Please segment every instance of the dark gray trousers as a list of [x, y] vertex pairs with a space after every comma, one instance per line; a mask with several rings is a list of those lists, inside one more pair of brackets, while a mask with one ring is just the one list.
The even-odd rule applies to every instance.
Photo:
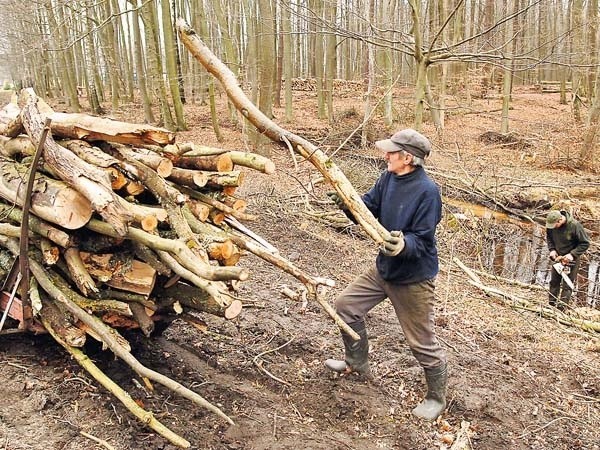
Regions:
[[375, 266], [361, 275], [340, 294], [335, 303], [337, 313], [345, 322], [350, 324], [364, 319], [367, 312], [387, 298], [389, 298], [394, 308], [407, 342], [413, 354], [424, 369], [432, 369], [446, 363], [446, 354], [435, 337], [433, 318], [433, 306], [435, 299], [434, 291], [435, 287], [434, 280], [427, 280], [422, 282], [405, 285], [396, 285], [383, 281]]

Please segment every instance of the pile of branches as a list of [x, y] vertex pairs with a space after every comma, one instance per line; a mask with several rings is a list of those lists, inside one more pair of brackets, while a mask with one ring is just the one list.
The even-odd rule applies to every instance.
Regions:
[[[306, 287], [305, 292], [317, 299], [334, 319], [341, 321], [323, 298], [321, 286], [333, 286], [333, 281], [308, 275], [279, 254], [276, 249], [240, 223], [256, 218], [245, 211], [247, 203], [235, 194], [245, 175], [239, 166], [270, 174], [276, 169], [270, 160], [256, 154], [212, 148], [191, 144], [176, 144], [174, 134], [164, 129], [84, 115], [55, 112], [28, 88], [0, 111], [0, 279], [11, 281], [2, 294], [0, 310], [17, 319], [19, 329], [50, 333], [92, 376], [119, 398], [134, 415], [175, 444], [185, 448], [191, 444], [165, 427], [95, 366], [81, 350], [88, 337], [98, 340], [148, 382], [158, 382], [233, 423], [223, 411], [179, 383], [141, 365], [130, 352], [130, 345], [118, 330], [122, 328], [138, 328], [147, 336], [175, 317], [193, 317], [194, 310], [229, 319], [238, 316], [243, 306], [234, 289], [250, 276], [248, 270], [237, 265], [242, 254], [252, 253], [299, 279]], [[19, 278], [31, 280], [20, 286], [20, 296], [14, 296]], [[33, 176], [31, 193], [25, 188]]]

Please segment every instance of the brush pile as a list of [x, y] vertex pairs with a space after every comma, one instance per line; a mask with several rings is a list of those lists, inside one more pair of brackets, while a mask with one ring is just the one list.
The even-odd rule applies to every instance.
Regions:
[[[320, 285], [332, 285], [330, 280], [312, 277], [290, 263], [266, 242], [239, 222], [256, 218], [245, 211], [248, 202], [234, 194], [246, 174], [239, 167], [271, 173], [275, 170], [273, 162], [256, 154], [212, 148], [191, 144], [175, 144], [175, 135], [165, 129], [84, 115], [53, 112], [30, 88], [0, 111], [0, 281], [5, 281], [0, 303], [0, 314], [7, 315], [3, 333], [18, 330], [50, 333], [99, 381], [119, 398], [131, 411], [168, 439], [184, 448], [190, 444], [164, 427], [94, 366], [80, 351], [88, 337], [96, 338], [132, 367], [145, 381], [157, 381], [231, 422], [223, 412], [186, 387], [141, 365], [130, 353], [130, 345], [117, 329], [138, 328], [149, 337], [178, 316], [194, 320], [193, 310], [231, 319], [239, 315], [243, 304], [235, 295], [235, 286], [249, 277], [249, 271], [237, 265], [241, 255], [251, 252], [299, 279], [314, 298]], [[23, 243], [24, 205], [30, 203], [25, 239]], [[35, 175], [31, 194], [26, 189], [31, 172]], [[22, 274], [24, 258], [28, 274]], [[36, 165], [36, 152], [42, 156]]]

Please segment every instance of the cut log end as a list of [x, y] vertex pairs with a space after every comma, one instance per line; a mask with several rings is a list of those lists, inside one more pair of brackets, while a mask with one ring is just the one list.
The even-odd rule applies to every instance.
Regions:
[[229, 305], [225, 311], [225, 318], [229, 320], [236, 318], [241, 312], [243, 306], [241, 301], [237, 300], [233, 300], [231, 304], [232, 305]]
[[230, 156], [226, 154], [222, 154], [217, 157], [216, 162], [216, 167], [219, 172], [225, 172], [232, 171], [233, 169], [233, 162]]
[[166, 178], [170, 176], [173, 170], [173, 164], [171, 160], [165, 158], [161, 160], [156, 169], [156, 171], [161, 177]]
[[155, 216], [151, 215], [148, 215], [141, 220], [140, 224], [143, 230], [149, 232], [153, 231], [157, 228], [158, 224], [158, 220]]
[[[67, 229], [72, 230], [82, 228], [92, 217], [93, 211], [90, 201], [78, 192], [71, 189], [65, 189], [58, 194], [52, 208], [55, 212], [56, 218], [53, 222]], [[60, 214], [60, 211], [70, 212], [68, 214]]]

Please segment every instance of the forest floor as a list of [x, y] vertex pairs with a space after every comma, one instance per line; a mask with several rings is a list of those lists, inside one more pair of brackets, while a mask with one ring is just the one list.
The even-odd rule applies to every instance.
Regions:
[[[282, 285], [298, 288], [296, 280], [248, 254], [241, 262], [251, 270], [251, 278], [242, 284], [240, 294], [247, 306], [234, 322], [205, 316], [207, 327], [203, 332], [178, 319], [160, 338], [146, 339], [132, 331], [133, 353], [144, 365], [185, 384], [218, 406], [236, 422], [233, 426], [159, 387], [148, 392], [124, 363], [99, 349], [89, 347], [86, 353], [136, 400], [198, 449], [448, 449], [459, 436], [468, 437], [468, 449], [600, 450], [600, 336], [541, 316], [541, 306], [526, 309], [511, 307], [512, 301], [484, 294], [453, 261], [458, 257], [469, 267], [491, 272], [483, 256], [491, 245], [497, 245], [515, 232], [529, 237], [538, 226], [513, 216], [475, 214], [456, 205], [484, 198], [492, 209], [505, 213], [507, 208], [539, 219], [552, 204], [573, 210], [591, 231], [594, 242], [589, 258], [597, 260], [599, 221], [597, 174], [578, 170], [575, 159], [582, 142], [582, 128], [574, 123], [569, 106], [558, 103], [558, 94], [539, 94], [523, 87], [512, 96], [511, 125], [518, 142], [500, 142], [491, 131], [500, 131], [500, 98], [474, 99], [467, 107], [455, 108], [446, 118], [443, 136], [437, 135], [431, 123], [424, 124], [424, 133], [432, 138], [435, 150], [427, 166], [445, 196], [444, 217], [438, 229], [441, 269], [437, 282], [436, 331], [449, 356], [448, 408], [436, 423], [424, 423], [409, 413], [425, 392], [423, 374], [408, 348], [392, 307], [386, 300], [367, 315], [374, 380], [369, 382], [329, 374], [322, 364], [326, 358], [343, 356], [339, 330], [317, 304], [309, 303], [307, 308], [280, 295]], [[107, 448], [81, 433], [86, 433], [120, 449], [172, 449], [176, 448], [144, 426], [47, 336], [17, 335], [0, 337], [0, 450]], [[279, 170], [272, 176], [249, 172], [240, 194], [250, 202], [249, 211], [261, 217], [249, 226], [278, 248], [281, 254], [309, 273], [337, 281], [327, 294], [328, 301], [374, 261], [376, 248], [357, 227], [335, 228], [326, 219], [337, 214], [315, 169], [306, 162], [294, 161], [288, 152], [272, 146], [272, 157]], [[294, 122], [286, 123], [279, 108], [274, 120], [285, 128], [320, 145], [331, 154], [360, 123], [361, 93], [346, 93], [335, 98], [339, 116], [333, 126], [317, 119], [314, 93], [296, 92]], [[207, 105], [186, 105], [189, 131], [178, 133], [178, 141], [247, 150], [242, 132], [227, 119], [227, 107], [221, 97], [220, 118], [225, 142], [216, 142]], [[354, 136], [333, 157], [361, 193], [368, 188], [379, 170], [373, 145], [362, 148]], [[546, 290], [522, 287], [500, 280], [482, 276], [483, 283], [542, 306], [547, 300]], [[403, 93], [397, 103], [401, 125], [410, 127], [411, 93]], [[134, 122], [143, 120], [140, 105], [124, 105], [113, 117]], [[369, 134], [370, 143], [391, 133], [377, 122]], [[533, 249], [543, 256], [543, 245]]]

